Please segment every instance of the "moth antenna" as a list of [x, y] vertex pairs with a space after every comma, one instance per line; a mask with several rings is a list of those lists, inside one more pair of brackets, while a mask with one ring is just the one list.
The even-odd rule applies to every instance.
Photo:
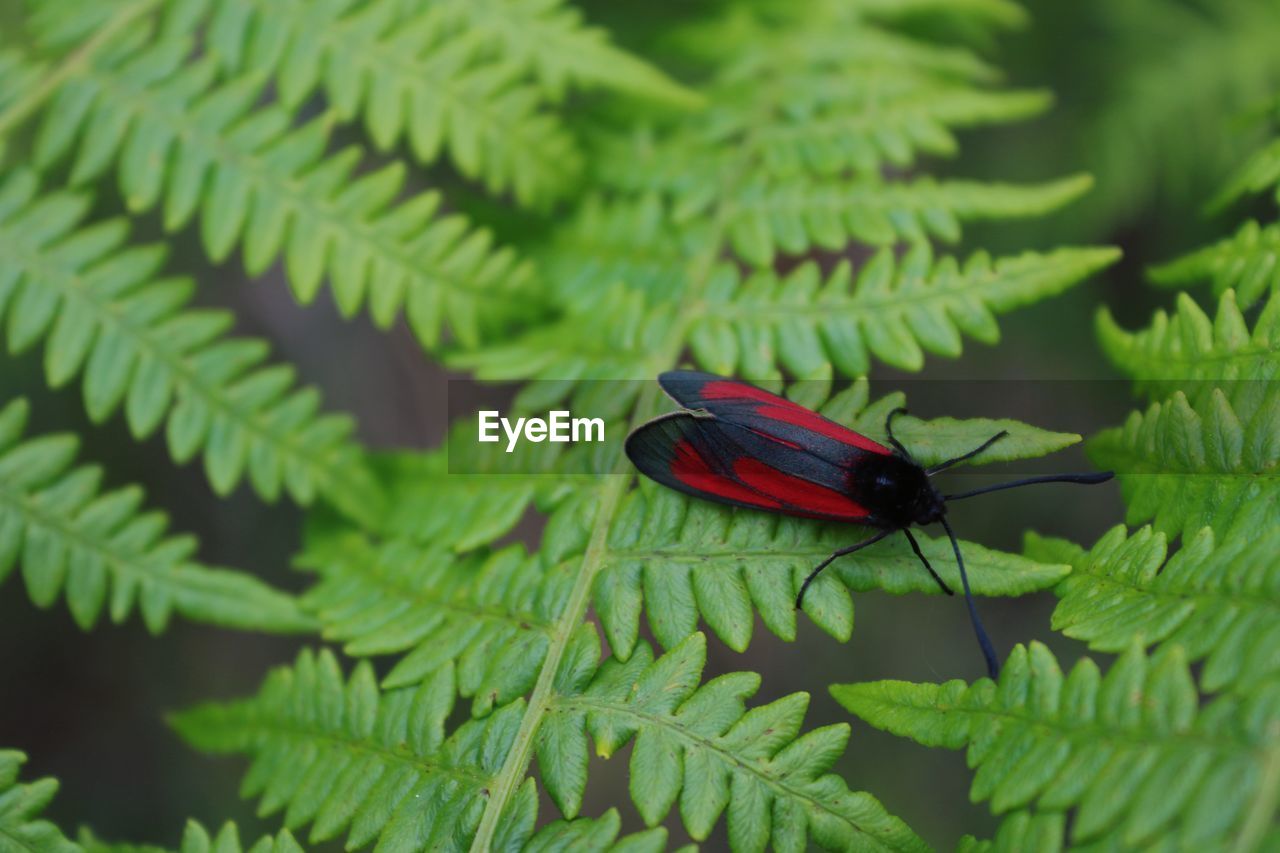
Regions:
[[947, 501], [963, 499], [992, 492], [1035, 484], [1061, 482], [1090, 485], [1099, 484], [1110, 480], [1115, 476], [1113, 471], [1089, 473], [1073, 473], [1033, 477], [994, 485], [953, 495], [944, 495], [943, 499]]
[[994, 648], [980, 618], [974, 601], [958, 541], [951, 527], [944, 516], [939, 519], [949, 538], [956, 558], [963, 587], [967, 607], [976, 637], [985, 659], [989, 676], [994, 680], [998, 678], [1000, 666]]

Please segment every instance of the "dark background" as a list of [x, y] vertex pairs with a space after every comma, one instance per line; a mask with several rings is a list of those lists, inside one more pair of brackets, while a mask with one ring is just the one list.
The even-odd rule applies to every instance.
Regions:
[[[906, 389], [916, 415], [1015, 417], [1050, 429], [1086, 433], [1120, 421], [1131, 404], [1128, 389], [1100, 357], [1092, 331], [1096, 307], [1105, 303], [1131, 328], [1172, 298], [1142, 284], [1142, 268], [1234, 228], [1241, 211], [1208, 220], [1200, 206], [1259, 131], [1238, 117], [1261, 93], [1253, 76], [1232, 74], [1220, 93], [1167, 115], [1168, 127], [1135, 113], [1126, 128], [1124, 104], [1151, 74], [1195, 97], [1214, 70], [1205, 32], [1230, 40], [1235, 19], [1219, 22], [1200, 4], [1168, 0], [1133, 3], [1153, 13], [1149, 28], [1125, 23], [1102, 2], [1058, 3], [1032, 3], [1033, 27], [1004, 37], [993, 56], [1016, 86], [1049, 86], [1060, 98], [1052, 115], [1015, 128], [965, 134], [962, 158], [926, 169], [1000, 180], [1041, 179], [1079, 171], [1097, 172], [1101, 188], [1085, 201], [1038, 223], [969, 230], [966, 242], [999, 251], [1093, 241], [1122, 246], [1123, 263], [1068, 294], [1001, 319], [1003, 342], [993, 349], [968, 341], [962, 360], [929, 359], [925, 381], [878, 367], [873, 374], [872, 396]], [[0, 744], [29, 753], [24, 779], [53, 774], [63, 785], [48, 815], [68, 831], [87, 823], [102, 837], [175, 844], [188, 816], [212, 826], [234, 817], [246, 840], [277, 826], [234, 797], [244, 760], [206, 758], [185, 748], [163, 723], [163, 711], [253, 692], [269, 667], [290, 661], [303, 641], [238, 633], [174, 621], [162, 639], [152, 638], [135, 616], [123, 626], [100, 625], [87, 636], [75, 627], [61, 601], [47, 612], [34, 609], [15, 575], [0, 588]], [[325, 291], [313, 307], [299, 308], [277, 271], [249, 282], [236, 261], [210, 268], [190, 233], [181, 235], [169, 268], [188, 271], [202, 283], [198, 299], [235, 310], [241, 333], [266, 336], [305, 379], [322, 388], [328, 408], [355, 413], [361, 438], [370, 448], [432, 447], [444, 434], [447, 374], [423, 357], [405, 328], [379, 333], [364, 319], [340, 320]], [[105, 465], [109, 485], [141, 482], [152, 506], [167, 508], [175, 529], [199, 534], [203, 562], [245, 569], [280, 587], [298, 589], [305, 580], [288, 566], [298, 544], [302, 513], [291, 504], [265, 505], [243, 487], [227, 501], [214, 498], [197, 466], [174, 467], [161, 441], [134, 443], [117, 416], [99, 427], [86, 423], [76, 383], [57, 393], [44, 389], [38, 349], [0, 367], [0, 401], [25, 393], [35, 405], [32, 431], [72, 429], [86, 438], [81, 458]], [[799, 690], [813, 694], [808, 726], [850, 720], [826, 693], [826, 684], [891, 677], [927, 681], [978, 677], [983, 671], [962, 604], [939, 596], [859, 594], [853, 640], [842, 646], [802, 619], [797, 643], [782, 643], [759, 624], [748, 653], [738, 656], [711, 637], [709, 673], [751, 668], [763, 675], [762, 702]], [[951, 847], [964, 832], [989, 834], [995, 822], [984, 805], [970, 805], [964, 755], [919, 747], [855, 722], [850, 748], [838, 768], [853, 790], [867, 790], [938, 847]], [[1085, 492], [1066, 485], [997, 495], [956, 506], [954, 524], [965, 538], [1016, 552], [1027, 528], [1089, 544], [1124, 516], [1117, 488], [1111, 484]], [[1083, 649], [1047, 630], [1054, 597], [1045, 593], [1019, 599], [979, 602], [1000, 653], [1032, 638], [1047, 642], [1067, 667]], [[627, 826], [639, 826], [626, 794], [626, 752], [593, 768], [584, 815], [620, 805]], [[622, 41], [644, 39], [641, 3], [591, 7]], [[1258, 52], [1236, 59], [1257, 64], [1256, 78], [1276, 82], [1280, 59]], [[1081, 450], [1058, 453], [1050, 467], [1066, 471], [1089, 467]], [[1194, 15], [1205, 26], [1171, 25], [1162, 8]], [[112, 212], [114, 194], [104, 191], [101, 212]], [[138, 231], [159, 234], [157, 223], [143, 220]], [[708, 848], [723, 844], [723, 824]]]

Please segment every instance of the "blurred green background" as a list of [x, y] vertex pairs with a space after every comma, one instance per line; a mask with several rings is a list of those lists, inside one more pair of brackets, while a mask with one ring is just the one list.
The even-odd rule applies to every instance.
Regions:
[[[1142, 0], [1069, 2], [1030, 2], [1031, 25], [984, 47], [1014, 85], [1052, 89], [1058, 106], [1045, 117], [1016, 127], [966, 134], [959, 159], [925, 167], [994, 180], [1040, 179], [1086, 170], [1098, 179], [1092, 194], [1063, 212], [1030, 224], [968, 231], [967, 242], [994, 250], [1090, 242], [1122, 246], [1125, 260], [1083, 287], [1003, 320], [1003, 342], [995, 349], [969, 343], [964, 359], [929, 361], [925, 380], [878, 367], [873, 374], [873, 395], [904, 389], [918, 415], [1016, 417], [1050, 429], [1086, 432], [1117, 422], [1131, 405], [1126, 384], [1115, 380], [1092, 341], [1096, 306], [1106, 303], [1127, 326], [1143, 322], [1169, 295], [1143, 286], [1143, 268], [1227, 232], [1239, 213], [1214, 219], [1203, 212], [1213, 189], [1263, 134], [1262, 110], [1280, 86], [1280, 4], [1266, 0]], [[37, 612], [12, 577], [0, 593], [0, 666], [8, 685], [0, 702], [0, 743], [28, 752], [28, 776], [57, 775], [63, 787], [48, 816], [68, 829], [87, 822], [100, 836], [174, 843], [187, 816], [214, 825], [234, 817], [246, 839], [274, 827], [233, 796], [243, 761], [205, 758], [183, 747], [156, 712], [251, 693], [269, 667], [289, 661], [302, 641], [248, 635], [175, 621], [161, 639], [149, 637], [139, 620], [80, 633], [62, 604]], [[446, 373], [423, 357], [408, 331], [376, 332], [365, 318], [342, 321], [325, 294], [312, 308], [298, 308], [277, 271], [250, 283], [235, 260], [211, 269], [190, 235], [179, 238], [175, 263], [204, 282], [197, 299], [233, 309], [243, 332], [265, 336], [324, 393], [328, 405], [357, 415], [361, 439], [372, 448], [433, 447], [444, 433]], [[86, 423], [75, 385], [55, 394], [44, 389], [38, 351], [3, 363], [0, 400], [26, 393], [35, 402], [35, 430], [73, 429], [87, 439], [82, 456], [106, 464], [109, 484], [140, 482], [180, 528], [198, 534], [206, 563], [244, 568], [283, 588], [299, 588], [304, 580], [287, 565], [299, 542], [302, 513], [289, 503], [266, 506], [243, 487], [229, 500], [217, 500], [193, 466], [176, 470], [159, 440], [137, 445], [117, 417], [99, 428]], [[799, 640], [788, 645], [761, 628], [743, 657], [711, 639], [711, 670], [752, 669], [763, 674], [762, 702], [801, 689], [814, 693], [809, 726], [849, 719], [825, 693], [825, 684], [888, 677], [918, 680], [977, 677], [981, 668], [963, 606], [940, 596], [857, 595], [854, 640], [842, 646], [802, 620]], [[984, 807], [970, 805], [963, 754], [927, 750], [855, 722], [853, 739], [839, 769], [853, 789], [868, 790], [934, 844], [947, 848], [963, 833], [987, 834], [995, 823]], [[1086, 494], [1064, 486], [994, 496], [955, 509], [955, 525], [966, 538], [1015, 551], [1026, 528], [1090, 543], [1123, 516], [1117, 490], [1109, 485]], [[1032, 638], [1047, 641], [1067, 667], [1081, 648], [1047, 631], [1053, 598], [1048, 593], [1012, 601], [980, 602], [1000, 652]], [[586, 10], [624, 45], [653, 56], [646, 41], [649, 4], [597, 2]], [[626, 826], [640, 825], [625, 795], [624, 756], [594, 765], [585, 814], [620, 804]], [[1067, 471], [1088, 465], [1075, 448], [1048, 461]], [[948, 22], [921, 18], [919, 28], [946, 27]]]

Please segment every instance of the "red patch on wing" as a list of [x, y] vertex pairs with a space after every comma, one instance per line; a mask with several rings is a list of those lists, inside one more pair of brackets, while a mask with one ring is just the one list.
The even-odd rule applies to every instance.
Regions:
[[746, 398], [776, 404], [794, 405], [785, 399], [764, 390], [748, 384], [731, 380], [713, 380], [705, 383], [698, 392], [703, 399], [731, 399]]
[[868, 517], [866, 509], [842, 493], [785, 473], [751, 457], [744, 457], [734, 462], [734, 473], [742, 481], [751, 487], [778, 499], [792, 508], [797, 508], [797, 514], [854, 520]]
[[889, 455], [891, 451], [887, 447], [860, 434], [825, 418], [813, 411], [762, 389], [743, 383], [731, 380], [714, 380], [704, 384], [698, 393], [705, 400], [749, 399], [763, 403], [753, 411], [762, 417], [801, 427], [858, 449], [882, 455]]
[[688, 441], [680, 440], [674, 447], [675, 455], [671, 464], [672, 475], [679, 481], [699, 491], [763, 508], [779, 509], [783, 505], [780, 501], [772, 499], [712, 470], [705, 460]]
[[761, 416], [804, 428], [810, 431], [869, 452], [885, 455], [889, 455], [890, 451], [882, 445], [848, 428], [826, 419], [814, 412], [793, 404], [785, 405], [763, 405], [756, 408], [755, 412]]

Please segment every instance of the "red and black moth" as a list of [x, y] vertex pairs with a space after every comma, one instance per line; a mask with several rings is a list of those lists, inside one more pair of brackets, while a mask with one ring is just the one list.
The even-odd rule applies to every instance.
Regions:
[[972, 625], [992, 679], [999, 674], [998, 660], [974, 604], [958, 541], [946, 517], [946, 502], [994, 491], [1045, 482], [1100, 483], [1112, 478], [1112, 472], [1040, 476], [1008, 482], [958, 494], [942, 495], [929, 480], [931, 476], [979, 454], [1007, 435], [1003, 430], [969, 452], [925, 469], [892, 434], [892, 420], [906, 410], [894, 409], [885, 420], [888, 447], [784, 398], [745, 382], [694, 371], [670, 371], [658, 376], [659, 385], [685, 410], [661, 416], [638, 427], [626, 439], [626, 453], [639, 471], [662, 485], [693, 496], [726, 504], [800, 517], [859, 524], [879, 530], [872, 536], [828, 555], [803, 581], [795, 603], [800, 609], [807, 589], [820, 572], [834, 561], [901, 531], [926, 569], [945, 593], [954, 594], [927, 561], [909, 527], [940, 522], [952, 544]]

